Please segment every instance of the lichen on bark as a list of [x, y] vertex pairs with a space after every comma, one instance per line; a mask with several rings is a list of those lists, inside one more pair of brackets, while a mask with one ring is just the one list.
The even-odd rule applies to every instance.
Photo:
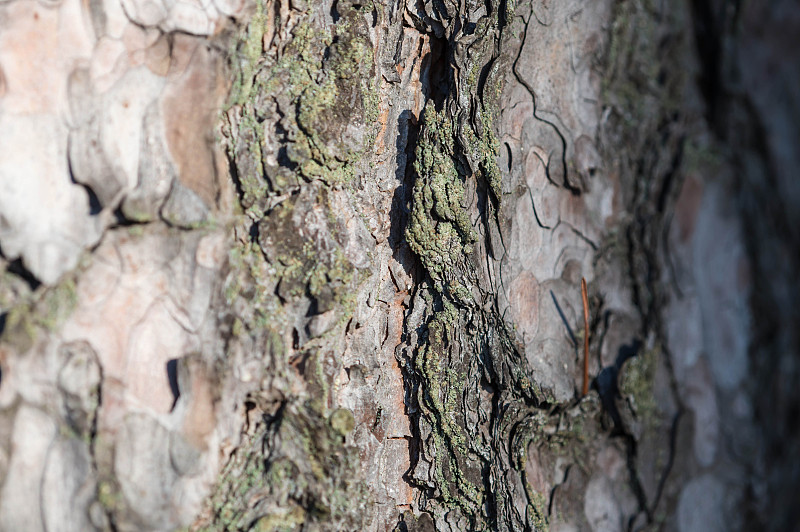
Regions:
[[373, 3], [353, 4], [344, 1], [336, 3], [337, 23], [331, 24], [320, 9], [292, 10], [288, 21], [268, 12], [264, 0], [258, 0], [256, 11], [231, 54], [235, 82], [224, 128], [244, 207], [266, 209], [270, 195], [278, 195], [300, 185], [299, 177], [307, 181], [320, 180], [330, 185], [343, 184], [352, 179], [359, 159], [373, 139], [377, 109], [372, 47], [365, 18], [375, 10]]
[[259, 1], [248, 25], [234, 44], [231, 56], [234, 85], [228, 110], [224, 114], [223, 131], [243, 210], [235, 229], [240, 243], [232, 252], [225, 296], [232, 311], [229, 352], [261, 350], [265, 367], [251, 393], [252, 427], [230, 458], [210, 503], [206, 528], [237, 530], [282, 530], [301, 525], [306, 530], [361, 529], [365, 506], [370, 500], [353, 446], [345, 442], [354, 422], [351, 411], [331, 408], [331, 383], [342, 363], [334, 356], [345, 324], [350, 320], [355, 292], [363, 276], [358, 272], [365, 267], [348, 252], [351, 234], [360, 222], [354, 212], [340, 210], [343, 194], [365, 167], [362, 156], [374, 140], [376, 101], [372, 48], [366, 20], [376, 12], [372, 3], [337, 2], [330, 13], [308, 6], [278, 15], [272, 3]]
[[[426, 308], [422, 333], [410, 334], [414, 351], [401, 360], [407, 373], [420, 440], [419, 458], [412, 470], [412, 479], [424, 492], [421, 509], [432, 514], [438, 530], [544, 529], [547, 521], [541, 495], [526, 489], [530, 511], [523, 516], [511, 508], [516, 497], [508, 477], [524, 478], [524, 462], [511, 458], [530, 442], [509, 438], [516, 425], [535, 414], [546, 403], [542, 392], [529, 374], [519, 348], [489, 295], [492, 290], [481, 271], [477, 253], [487, 253], [488, 240], [502, 196], [500, 171], [497, 165], [498, 145], [493, 125], [502, 88], [503, 64], [500, 49], [509, 12], [504, 2], [490, 2], [485, 16], [476, 16], [471, 9], [455, 14], [432, 10], [419, 18], [439, 40], [449, 66], [438, 83], [450, 89], [439, 101], [435, 94], [428, 102], [416, 144], [415, 177], [410, 218], [406, 236], [411, 250], [416, 254], [428, 276], [413, 304]], [[505, 445], [511, 439], [509, 454]]]

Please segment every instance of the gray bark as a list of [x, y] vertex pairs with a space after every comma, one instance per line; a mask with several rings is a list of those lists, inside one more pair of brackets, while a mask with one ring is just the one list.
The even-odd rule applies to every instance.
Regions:
[[[728, 2], [432, 2], [225, 0], [203, 3], [128, 0], [94, 3], [13, 1], [0, 7], [0, 530], [673, 530], [792, 529], [799, 470], [797, 287], [792, 275], [800, 268], [800, 187], [790, 174], [799, 162], [798, 63], [789, 60], [800, 29], [791, 2], [753, 5]], [[590, 393], [582, 395], [583, 338], [590, 339]], [[584, 329], [580, 278], [588, 280], [591, 324]]]

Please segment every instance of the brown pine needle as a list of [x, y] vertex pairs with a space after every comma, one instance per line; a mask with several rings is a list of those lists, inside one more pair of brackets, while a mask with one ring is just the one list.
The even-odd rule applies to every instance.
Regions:
[[584, 356], [583, 379], [583, 383], [582, 394], [585, 396], [588, 392], [589, 380], [589, 376], [588, 372], [589, 368], [589, 308], [588, 301], [587, 284], [585, 278], [582, 277], [581, 284], [584, 320]]

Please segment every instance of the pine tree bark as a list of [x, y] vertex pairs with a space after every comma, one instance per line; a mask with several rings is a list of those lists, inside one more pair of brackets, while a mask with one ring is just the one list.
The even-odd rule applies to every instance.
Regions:
[[[790, 529], [797, 520], [800, 436], [796, 427], [798, 350], [795, 270], [800, 269], [800, 187], [790, 175], [800, 157], [799, 68], [788, 56], [800, 29], [790, 2], [762, 5], [704, 1], [464, 2], [252, 0], [179, 3], [136, 0], [28, 2], [0, 2], [0, 515], [1, 530], [675, 530]], [[588, 337], [590, 390], [584, 395], [584, 343]], [[589, 326], [585, 328], [581, 278], [588, 282]]]

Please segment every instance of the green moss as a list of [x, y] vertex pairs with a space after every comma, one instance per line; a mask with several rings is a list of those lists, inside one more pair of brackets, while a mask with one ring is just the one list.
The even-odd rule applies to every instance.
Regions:
[[37, 323], [50, 331], [55, 331], [58, 327], [74, 310], [77, 306], [78, 301], [75, 282], [72, 278], [67, 278], [57, 285], [45, 291], [41, 300], [37, 303], [36, 308], [38, 314], [36, 318]]
[[620, 373], [618, 385], [621, 393], [627, 400], [636, 416], [645, 426], [647, 431], [659, 423], [658, 414], [658, 406], [653, 393], [653, 386], [661, 349], [657, 346], [652, 349], [644, 351], [638, 355], [627, 360]]
[[602, 100], [612, 107], [625, 126], [636, 138], [637, 143], [648, 138], [643, 129], [657, 126], [650, 124], [680, 111], [684, 106], [685, 97], [680, 87], [685, 84], [685, 76], [689, 71], [678, 63], [683, 56], [678, 50], [687, 34], [666, 36], [664, 29], [682, 27], [686, 23], [680, 10], [662, 12], [656, 0], [641, 0], [636, 2], [625, 2], [616, 4], [610, 34], [610, 43], [606, 57], [607, 73], [603, 77]]
[[472, 158], [478, 161], [478, 166], [482, 176], [486, 181], [495, 198], [499, 201], [502, 197], [502, 175], [497, 164], [497, 159], [499, 147], [499, 143], [489, 121], [483, 115], [483, 113], [479, 113], [476, 118], [479, 122], [482, 130], [478, 134], [472, 128], [467, 129], [465, 133]]
[[343, 436], [345, 436], [351, 432], [355, 426], [355, 419], [351, 410], [344, 408], [341, 408], [334, 410], [330, 417], [330, 422], [331, 426], [335, 431]]
[[[496, 61], [483, 87], [483, 91], [475, 109], [473, 121], [469, 127], [464, 128], [463, 132], [465, 143], [465, 155], [476, 168], [478, 178], [482, 178], [487, 184], [496, 201], [500, 202], [502, 198], [502, 175], [498, 166], [497, 161], [499, 150], [499, 142], [492, 126], [499, 113], [499, 103], [503, 88], [504, 72], [499, 70], [500, 62]], [[482, 62], [476, 61], [473, 65], [468, 78], [467, 86], [474, 92], [478, 93], [478, 77], [483, 66]]]
[[[279, 293], [285, 298], [297, 298], [309, 296], [316, 300], [318, 312], [323, 312], [335, 307], [340, 307], [353, 296], [352, 285], [357, 270], [345, 256], [341, 248], [335, 241], [335, 230], [329, 226], [331, 234], [326, 234], [325, 228], [317, 226], [318, 236], [298, 229], [293, 222], [294, 200], [287, 200], [275, 209], [269, 217], [263, 219], [259, 225], [259, 232], [265, 235], [261, 245], [277, 280]], [[326, 194], [322, 193], [318, 203], [330, 213], [330, 207], [327, 203]], [[324, 238], [328, 243], [323, 250], [319, 248], [318, 238]]]
[[[374, 8], [370, 2], [354, 4], [338, 2], [339, 19], [333, 26], [325, 26], [312, 8], [295, 11], [291, 22], [277, 20], [277, 25], [291, 32], [289, 40], [277, 35], [270, 49], [264, 50], [263, 43], [269, 17], [263, 0], [257, 0], [255, 13], [232, 52], [233, 88], [223, 129], [229, 155], [237, 170], [241, 203], [249, 219], [257, 221], [260, 235], [257, 254], [246, 244], [231, 256], [231, 270], [224, 291], [228, 303], [244, 310], [233, 324], [233, 334], [256, 334], [288, 328], [285, 304], [296, 299], [313, 298], [317, 312], [336, 309], [338, 325], [346, 320], [354, 307], [356, 271], [336, 241], [335, 222], [313, 236], [292, 221], [296, 197], [288, 194], [303, 186], [323, 188], [349, 183], [360, 170], [361, 158], [372, 139], [362, 132], [375, 130], [379, 104], [375, 88], [373, 48], [365, 15]], [[321, 193], [317, 204], [330, 213], [327, 197]], [[319, 389], [324, 393], [327, 379], [320, 376]], [[276, 143], [283, 158], [276, 167]], [[321, 251], [318, 238], [326, 239], [325, 249]]]
[[[459, 94], [452, 95], [437, 112], [432, 104], [426, 106], [417, 142], [414, 167], [417, 178], [414, 184], [406, 240], [429, 276], [433, 293], [428, 302], [431, 309], [427, 329], [414, 360], [414, 367], [420, 379], [419, 400], [423, 417], [432, 430], [425, 455], [430, 457], [433, 477], [439, 493], [436, 497], [446, 507], [462, 513], [480, 528], [485, 504], [484, 481], [490, 452], [481, 443], [463, 417], [468, 369], [474, 362], [461, 358], [493, 341], [488, 338], [504, 335], [503, 331], [490, 331], [492, 320], [476, 307], [477, 286], [473, 250], [477, 237], [469, 211], [475, 207], [466, 197], [467, 190], [476, 189], [478, 196], [486, 191], [489, 201], [479, 206], [491, 220], [501, 199], [501, 175], [496, 161], [498, 144], [492, 125], [502, 87], [503, 73], [493, 58], [500, 23], [496, 17], [482, 17], [474, 29], [463, 56], [458, 56], [460, 72], [467, 71], [456, 84]], [[495, 64], [482, 87], [478, 86], [484, 68], [490, 63]], [[499, 7], [492, 4], [492, 12], [497, 14]], [[469, 102], [466, 109], [460, 102]]]
[[69, 276], [55, 286], [42, 288], [16, 304], [10, 309], [6, 318], [6, 323], [0, 340], [13, 346], [22, 353], [31, 349], [35, 343], [40, 329], [52, 332], [56, 330], [77, 306], [78, 301], [74, 276]]
[[[499, 144], [492, 125], [499, 114], [499, 105], [506, 73], [501, 60], [493, 59], [495, 41], [494, 36], [500, 33], [500, 20], [495, 17], [484, 17], [478, 23], [474, 31], [475, 35], [483, 36], [470, 49], [468, 56], [468, 70], [465, 83], [461, 87], [463, 101], [471, 101], [470, 121], [462, 130], [462, 138], [465, 155], [476, 174], [476, 178], [484, 180], [498, 205], [502, 198], [502, 175], [497, 164]], [[481, 87], [479, 82], [482, 73], [488, 64], [492, 65]], [[513, 5], [506, 5], [505, 19], [509, 20], [513, 15]]]
[[134, 224], [129, 226], [128, 227], [128, 233], [131, 237], [136, 238], [140, 237], [144, 235], [144, 228], [142, 224]]
[[7, 313], [6, 322], [0, 341], [8, 344], [12, 346], [20, 352], [25, 352], [32, 348], [37, 338], [37, 328], [34, 322], [29, 304], [18, 304]]
[[231, 331], [234, 336], [238, 337], [242, 335], [243, 331], [243, 327], [244, 327], [242, 322], [238, 317], [233, 320], [235, 321], [234, 322]]
[[307, 518], [305, 510], [299, 506], [293, 505], [290, 510], [284, 513], [271, 515], [260, 518], [253, 526], [251, 530], [255, 532], [286, 532], [296, 530], [302, 527]]
[[538, 532], [546, 532], [550, 529], [547, 517], [548, 499], [546, 495], [533, 490], [526, 481], [526, 489], [529, 498], [528, 511], [529, 523], [533, 525], [534, 530]]
[[[269, 268], [264, 259], [260, 247], [248, 243], [239, 245], [231, 249], [228, 256], [229, 274], [226, 279], [223, 292], [228, 306], [240, 308], [241, 313], [237, 315], [232, 326], [234, 335], [238, 336], [247, 331], [253, 331], [270, 330], [281, 323], [279, 303], [274, 294], [275, 280], [275, 272]], [[271, 328], [266, 321], [273, 321]]]
[[263, 38], [268, 23], [264, 0], [257, 0], [255, 10], [241, 38], [234, 41], [234, 47], [229, 54], [234, 64], [234, 82], [230, 92], [229, 105], [244, 105], [250, 97], [255, 73], [258, 67], [258, 62], [263, 50]]
[[454, 147], [453, 125], [446, 113], [437, 111], [430, 106], [425, 111], [422, 128], [416, 151], [415, 169], [418, 176], [414, 186], [412, 209], [406, 236], [409, 245], [425, 267], [439, 292], [446, 290], [456, 277], [454, 270], [456, 264], [472, 251], [472, 243], [477, 239], [466, 210], [464, 179], [458, 172], [453, 151]]
[[[343, 435], [354, 426], [353, 414], [345, 409], [335, 410], [327, 420], [322, 414], [320, 401], [288, 402], [268, 424], [261, 422], [225, 466], [215, 493], [212, 497], [214, 519], [206, 530], [292, 530], [305, 524], [327, 529], [360, 530], [360, 515], [356, 511], [368, 503], [368, 492], [359, 480], [357, 450], [345, 445]], [[268, 446], [269, 452], [264, 454], [250, 450], [254, 444]]]
[[249, 495], [252, 490], [262, 488], [266, 482], [264, 461], [254, 454], [236, 453], [226, 465], [222, 472], [215, 496], [213, 498], [213, 508], [215, 519], [214, 525], [206, 530], [213, 530], [220, 526], [227, 530], [243, 529], [246, 523], [248, 509], [242, 507], [241, 500]]
[[697, 172], [703, 175], [714, 175], [720, 172], [720, 169], [724, 163], [724, 155], [718, 146], [708, 139], [687, 138], [683, 144], [683, 166], [690, 172]]
[[[267, 22], [263, 0], [258, 0], [255, 14], [234, 51], [232, 64], [235, 81], [230, 102], [238, 111], [236, 138], [228, 145], [231, 159], [241, 158], [239, 180], [245, 206], [259, 205], [259, 199], [271, 191], [278, 193], [295, 183], [298, 175], [309, 181], [320, 180], [329, 184], [349, 183], [355, 173], [355, 166], [374, 138], [378, 108], [377, 92], [375, 88], [373, 50], [364, 13], [374, 9], [369, 2], [353, 7], [339, 2], [340, 18], [332, 28], [320, 26], [312, 10], [295, 14], [298, 18], [292, 29], [292, 37], [283, 49], [262, 51], [262, 43]], [[264, 146], [274, 143], [276, 134], [264, 128], [265, 113], [270, 113], [272, 99], [263, 95], [275, 95], [281, 106], [281, 128], [285, 131], [286, 157], [296, 168], [273, 169], [267, 176], [268, 163], [264, 161]], [[233, 132], [231, 123], [227, 125], [229, 139]]]
[[430, 416], [434, 448], [430, 454], [437, 457], [434, 461], [434, 474], [444, 502], [456, 505], [470, 515], [476, 514], [483, 503], [483, 492], [465, 477], [465, 464], [458, 459], [465, 460], [471, 453], [466, 432], [455, 417], [460, 410], [460, 402], [466, 385], [465, 375], [452, 369], [442, 359], [442, 354], [447, 353], [449, 347], [447, 337], [456, 327], [459, 318], [455, 306], [445, 301], [445, 308], [434, 315], [428, 326], [428, 339], [425, 345], [420, 348], [419, 362], [418, 366], [425, 386], [424, 402], [425, 410]]
[[97, 486], [97, 500], [109, 514], [120, 510], [123, 507], [122, 498], [116, 485], [111, 480], [101, 480]]

